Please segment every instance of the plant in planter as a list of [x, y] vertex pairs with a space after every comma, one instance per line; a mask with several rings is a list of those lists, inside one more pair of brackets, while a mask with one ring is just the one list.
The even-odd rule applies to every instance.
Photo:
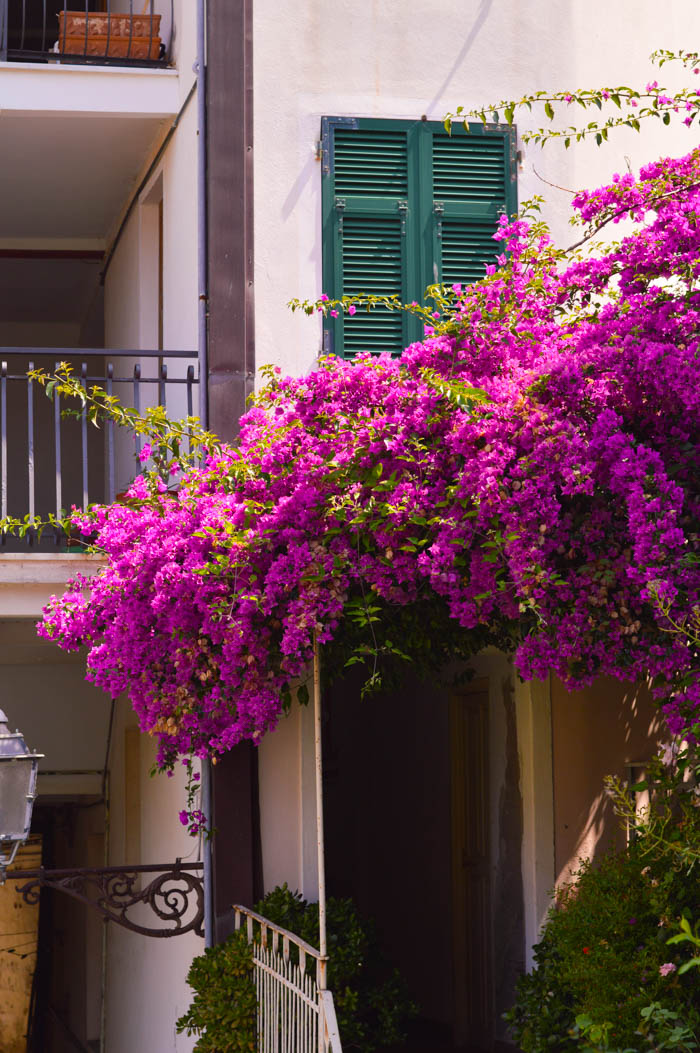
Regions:
[[140, 14], [126, 13], [71, 11], [59, 11], [59, 37], [57, 51], [63, 55], [74, 55], [84, 57], [117, 57], [144, 60], [157, 60], [161, 55], [161, 39], [159, 35], [161, 16], [147, 12], [150, 4], [148, 0]]

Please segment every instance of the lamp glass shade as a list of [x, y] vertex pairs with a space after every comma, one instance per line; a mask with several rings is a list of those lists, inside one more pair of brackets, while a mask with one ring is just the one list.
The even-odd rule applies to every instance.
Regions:
[[0, 760], [0, 839], [22, 840], [28, 836], [35, 788], [37, 763], [32, 756]]
[[0, 864], [14, 857], [17, 845], [26, 839], [30, 831], [32, 809], [35, 795], [38, 761], [42, 755], [30, 752], [20, 732], [10, 732], [4, 712], [0, 711]]

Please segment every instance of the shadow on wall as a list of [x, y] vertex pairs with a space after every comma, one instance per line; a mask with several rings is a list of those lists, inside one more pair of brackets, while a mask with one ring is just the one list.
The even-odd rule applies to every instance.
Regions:
[[602, 678], [589, 687], [579, 691], [569, 692], [559, 680], [552, 680], [552, 720], [556, 872], [558, 884], [570, 879], [581, 858], [596, 859], [610, 848], [624, 848], [626, 837], [604, 789], [603, 778], [611, 773], [626, 779], [629, 766], [645, 762], [657, 751], [659, 742], [664, 738], [664, 724], [646, 687], [626, 684], [607, 678]]

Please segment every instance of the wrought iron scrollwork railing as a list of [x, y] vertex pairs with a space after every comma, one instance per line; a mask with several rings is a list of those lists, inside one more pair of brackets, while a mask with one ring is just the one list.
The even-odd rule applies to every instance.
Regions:
[[[75, 409], [59, 398], [47, 399], [44, 390], [27, 376], [28, 369], [43, 367], [47, 373], [55, 370], [60, 361], [68, 361], [84, 388], [96, 384], [138, 411], [159, 404], [174, 417], [191, 416], [197, 407], [196, 353], [187, 351], [147, 352], [132, 350], [15, 348], [0, 347], [0, 516], [48, 520], [50, 513], [60, 517], [62, 510], [104, 502], [111, 503], [140, 470], [138, 456], [143, 439], [127, 440], [111, 420], [98, 429], [89, 426], [85, 413], [76, 416]], [[45, 535], [57, 544], [66, 540], [59, 530]], [[32, 530], [28, 531], [21, 546], [36, 543]], [[3, 545], [14, 544], [6, 534], [0, 540]]]
[[173, 23], [173, 0], [128, 0], [127, 4], [113, 0], [51, 0], [0, 0], [0, 61], [49, 62], [133, 66], [160, 66], [168, 63]]
[[[104, 918], [141, 935], [165, 938], [192, 932], [203, 937], [204, 901], [203, 882], [198, 872], [204, 868], [201, 862], [183, 863], [178, 859], [174, 864], [72, 869], [40, 869], [33, 871], [8, 871], [7, 878], [21, 883], [16, 890], [28, 904], [38, 904], [42, 888], [48, 888], [63, 892], [96, 910]], [[129, 916], [138, 910], [143, 904], [163, 923], [146, 925]], [[143, 875], [156, 875], [142, 887]]]
[[342, 1053], [332, 995], [325, 987], [326, 961], [316, 949], [289, 931], [277, 926], [262, 916], [237, 904], [234, 908], [234, 921], [237, 931], [245, 925], [248, 940], [252, 948], [254, 980], [258, 1004], [257, 1021], [258, 1053]]

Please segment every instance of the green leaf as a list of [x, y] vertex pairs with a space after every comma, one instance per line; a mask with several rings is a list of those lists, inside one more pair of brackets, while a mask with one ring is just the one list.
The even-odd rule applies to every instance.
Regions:
[[551, 120], [553, 119], [554, 115], [554, 111], [550, 101], [546, 101], [544, 108], [546, 116]]
[[306, 684], [301, 684], [297, 690], [297, 699], [300, 704], [305, 706], [308, 705], [310, 698], [309, 690]]

